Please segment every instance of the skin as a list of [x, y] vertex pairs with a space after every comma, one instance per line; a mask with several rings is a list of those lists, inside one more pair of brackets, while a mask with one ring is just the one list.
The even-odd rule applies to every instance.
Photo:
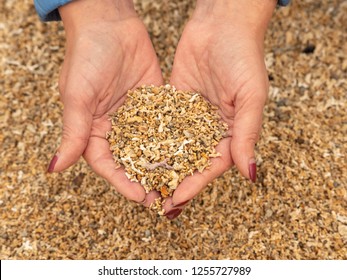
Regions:
[[62, 140], [56, 154], [58, 158], [54, 167], [55, 172], [61, 171], [74, 164], [82, 155], [95, 172], [104, 178], [114, 186], [117, 191], [129, 199], [148, 206], [158, 194], [154, 193], [146, 194], [143, 188], [140, 184], [130, 182], [125, 175], [124, 168], [117, 169], [109, 149], [109, 144], [105, 138], [106, 132], [110, 130], [109, 114], [117, 110], [124, 102], [127, 90], [145, 84], [159, 85], [163, 83], [162, 75], [155, 52], [143, 23], [138, 18], [130, 1], [101, 1], [81, 0], [72, 2], [59, 10], [63, 21], [66, 33], [66, 51], [64, 63], [61, 71], [59, 84], [61, 99], [64, 105]]
[[275, 1], [205, 1], [197, 1], [197, 6], [192, 18], [185, 27], [176, 52], [170, 83], [181, 89], [199, 91], [212, 103], [218, 107], [220, 115], [229, 126], [229, 136], [221, 141], [217, 149], [223, 156], [212, 160], [211, 168], [201, 174], [197, 173], [186, 178], [176, 189], [172, 198], [167, 200], [165, 207], [166, 212], [184, 208], [175, 206], [191, 200], [211, 181], [222, 174], [234, 164], [245, 178], [250, 178], [250, 166], [255, 163], [254, 147], [259, 137], [262, 121], [262, 115], [268, 92], [268, 77], [264, 61], [264, 36], [273, 11], [275, 7]]
[[[73, 165], [82, 155], [95, 172], [106, 179], [122, 194], [129, 199], [149, 206], [159, 194], [154, 191], [147, 195], [140, 184], [131, 182], [126, 178], [124, 168], [116, 169], [105, 134], [111, 127], [107, 117], [124, 103], [127, 90], [143, 84], [161, 85], [163, 81], [156, 55], [144, 26], [137, 16], [131, 0], [76, 0], [59, 9], [66, 32], [66, 53], [59, 84], [61, 99], [64, 105], [62, 141], [55, 156], [55, 163], [51, 171], [59, 172]], [[250, 179], [250, 166], [255, 163], [254, 146], [259, 136], [262, 120], [262, 111], [267, 98], [268, 80], [264, 63], [263, 44], [266, 30], [276, 4], [276, 0], [250, 0], [246, 1], [230, 0], [198, 0], [195, 12], [185, 28], [177, 48], [170, 83], [179, 89], [199, 91], [212, 103], [217, 106], [222, 117], [229, 125], [229, 136], [221, 141], [217, 148], [223, 157], [213, 159], [211, 168], [193, 176], [189, 176], [178, 186], [172, 198], [167, 199], [164, 207], [170, 219], [178, 216], [185, 205], [176, 206], [192, 199], [210, 182], [235, 164], [243, 176]]]

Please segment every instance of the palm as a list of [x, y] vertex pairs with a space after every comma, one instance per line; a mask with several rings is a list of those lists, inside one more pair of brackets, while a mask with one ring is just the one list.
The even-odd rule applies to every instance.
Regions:
[[[162, 84], [162, 77], [156, 56], [144, 26], [136, 16], [116, 23], [99, 23], [87, 28], [86, 32], [72, 45], [67, 44], [67, 52], [61, 74], [60, 87], [64, 104], [73, 104], [77, 107], [82, 101], [86, 117], [85, 122], [90, 122], [90, 135], [87, 146], [84, 152], [84, 157], [89, 165], [100, 175], [116, 187], [118, 191], [130, 199], [137, 201], [143, 200], [145, 190], [138, 184], [132, 183], [126, 178], [124, 169], [117, 169], [109, 149], [109, 144], [105, 138], [106, 132], [111, 129], [109, 115], [118, 109], [125, 100], [127, 90], [143, 84]], [[78, 124], [65, 120], [71, 127], [67, 125], [66, 130], [78, 128]], [[63, 116], [71, 120], [72, 116]]]
[[[213, 24], [191, 21], [186, 27], [183, 33], [176, 52], [171, 81], [178, 88], [199, 91], [212, 103], [218, 106], [221, 116], [229, 125], [229, 137], [222, 140], [216, 149], [223, 155], [212, 160], [211, 169], [185, 179], [174, 193], [173, 201], [182, 201], [181, 197], [192, 198], [205, 186], [232, 166], [234, 157], [238, 150], [231, 144], [243, 131], [245, 123], [238, 120], [244, 118], [244, 107], [249, 108], [249, 113], [255, 107], [263, 107], [266, 98], [267, 86], [267, 77], [262, 54], [262, 46], [257, 46], [254, 40], [250, 40], [231, 23], [226, 22]], [[248, 130], [258, 131], [261, 124], [261, 118], [258, 122], [248, 123]], [[245, 175], [248, 171], [241, 168], [241, 173]], [[255, 134], [249, 136], [256, 138]]]

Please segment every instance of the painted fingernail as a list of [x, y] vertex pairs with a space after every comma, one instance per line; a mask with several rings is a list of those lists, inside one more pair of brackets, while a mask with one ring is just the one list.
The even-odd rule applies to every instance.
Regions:
[[185, 201], [180, 203], [175, 205], [174, 203], [173, 207], [179, 207], [183, 206], [189, 202], [189, 200], [187, 200]]
[[182, 210], [183, 209], [174, 209], [172, 210], [167, 213], [166, 212], [166, 216], [169, 220], [173, 220], [174, 219], [181, 214]]
[[254, 184], [256, 181], [256, 163], [255, 159], [251, 159], [249, 163], [249, 175], [250, 179]]
[[56, 155], [54, 155], [50, 162], [50, 163], [47, 170], [48, 173], [52, 173], [54, 170], [54, 168], [58, 159], [57, 153]]

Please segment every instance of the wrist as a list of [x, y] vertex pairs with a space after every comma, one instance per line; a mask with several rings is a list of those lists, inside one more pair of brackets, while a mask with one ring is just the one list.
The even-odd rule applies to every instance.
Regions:
[[276, 0], [201, 0], [197, 0], [196, 8], [192, 18], [194, 20], [207, 20], [212, 22], [210, 23], [231, 23], [247, 29], [255, 36], [263, 39], [277, 2]]
[[132, 0], [75, 0], [59, 8], [59, 12], [63, 22], [66, 32], [77, 30], [82, 27], [86, 26], [88, 24], [96, 22], [107, 22], [118, 21], [132, 16], [136, 16], [136, 12], [134, 8]]

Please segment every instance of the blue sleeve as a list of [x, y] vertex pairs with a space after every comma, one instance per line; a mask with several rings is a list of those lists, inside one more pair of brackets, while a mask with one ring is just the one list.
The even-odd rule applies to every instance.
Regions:
[[42, 21], [52, 21], [61, 20], [60, 15], [58, 9], [58, 7], [62, 6], [72, 1], [73, 0], [34, 0], [35, 7], [37, 12], [39, 16]]
[[287, 6], [290, 2], [290, 0], [278, 0], [278, 5], [281, 6]]

